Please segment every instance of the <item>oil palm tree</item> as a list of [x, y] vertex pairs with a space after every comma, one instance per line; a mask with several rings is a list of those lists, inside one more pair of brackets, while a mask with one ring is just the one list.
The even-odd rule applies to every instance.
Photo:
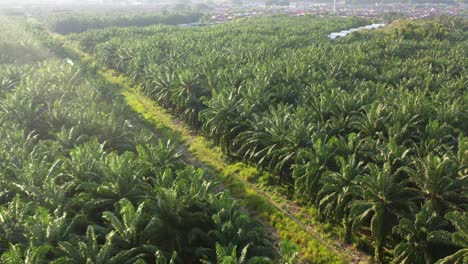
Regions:
[[396, 224], [397, 217], [413, 206], [413, 200], [417, 197], [414, 190], [410, 188], [407, 181], [398, 176], [398, 172], [392, 172], [391, 165], [387, 163], [381, 168], [374, 164], [367, 164], [368, 171], [366, 175], [359, 176], [356, 180], [361, 186], [359, 197], [353, 203], [351, 207], [350, 214], [353, 219], [353, 226], [355, 229], [365, 224], [369, 225], [372, 236], [374, 240], [375, 260], [378, 263], [382, 263], [384, 255], [384, 247], [386, 239], [390, 232], [392, 227]]
[[155, 264], [176, 264], [177, 256], [177, 252], [173, 252], [171, 255], [162, 253], [164, 252], [158, 251], [155, 254]]
[[235, 128], [239, 127], [240, 117], [242, 109], [241, 108], [241, 100], [236, 91], [222, 90], [218, 92], [213, 90], [212, 94], [212, 98], [204, 103], [208, 107], [200, 112], [200, 118], [203, 123], [203, 126], [210, 136], [214, 138], [215, 143], [219, 145], [227, 152], [228, 156], [230, 155], [230, 150], [235, 133]]
[[40, 110], [42, 109], [42, 105], [37, 103], [29, 96], [22, 94], [16, 94], [7, 94], [6, 98], [0, 102], [0, 109], [8, 115], [12, 119], [16, 120], [20, 120], [21, 126], [28, 129], [30, 133], [35, 130], [40, 114]]
[[164, 108], [173, 107], [173, 103], [171, 100], [172, 95], [172, 91], [177, 80], [174, 72], [169, 69], [164, 69], [164, 73], [160, 73], [161, 69], [157, 68], [157, 70], [154, 65], [150, 65], [146, 70], [146, 75], [148, 76], [143, 85], [143, 93], [147, 95], [160, 103]]
[[345, 230], [345, 241], [348, 242], [351, 240], [351, 222], [348, 216], [349, 212], [349, 206], [358, 195], [360, 187], [356, 180], [364, 171], [364, 167], [362, 162], [358, 162], [356, 155], [352, 155], [347, 159], [340, 157], [337, 158], [339, 162], [340, 166], [339, 172], [326, 171], [322, 178], [322, 187], [318, 194], [319, 207], [322, 212], [331, 219], [343, 222]]
[[5, 206], [0, 207], [0, 253], [8, 249], [10, 243], [14, 245], [24, 243], [27, 241], [26, 232], [26, 226], [28, 218], [33, 214], [34, 207], [32, 202], [23, 202], [17, 195], [12, 201]]
[[[450, 221], [455, 228], [455, 232], [451, 234], [451, 242], [457, 246], [462, 248], [453, 254], [446, 257], [438, 261], [437, 260], [437, 264], [447, 264], [451, 263], [458, 264], [466, 263], [468, 260], [468, 231], [467, 233], [468, 227], [467, 225], [468, 221], [468, 213], [464, 212], [463, 213], [459, 212], [450, 212], [444, 217]], [[446, 231], [442, 233], [447, 234]]]
[[404, 264], [415, 263], [435, 263], [435, 257], [433, 253], [434, 247], [438, 243], [445, 242], [446, 237], [437, 230], [447, 229], [447, 222], [435, 212], [430, 204], [425, 204], [412, 218], [402, 218], [399, 222], [393, 229], [393, 232], [403, 239], [395, 248], [395, 257], [392, 261], [392, 263], [400, 263]]
[[386, 125], [391, 117], [391, 113], [389, 113], [388, 107], [383, 103], [377, 104], [377, 103], [372, 105], [369, 109], [351, 124], [351, 126], [367, 136], [375, 138], [378, 134], [386, 131]]
[[[269, 249], [270, 241], [266, 240], [264, 235], [261, 223], [256, 220], [249, 217], [240, 211], [240, 205], [225, 195], [221, 195], [214, 205], [215, 211], [211, 217], [214, 224], [213, 228], [207, 232], [208, 236], [211, 241], [215, 241], [224, 247], [232, 250], [235, 247], [240, 247], [244, 248], [249, 246], [249, 251], [256, 255], [271, 256], [271, 252]], [[216, 252], [212, 248], [204, 251], [208, 255], [213, 256]]]
[[10, 246], [8, 250], [0, 256], [1, 262], [7, 264], [45, 264], [50, 263], [51, 259], [48, 258], [49, 253], [54, 249], [51, 245], [46, 245], [48, 244], [38, 246], [30, 245], [24, 248], [20, 245], [14, 245], [10, 244]]
[[86, 141], [87, 141], [87, 135], [81, 133], [77, 127], [72, 127], [68, 129], [66, 127], [62, 127], [60, 131], [55, 133], [53, 133], [53, 137], [59, 142], [64, 150], [68, 150], [72, 149], [77, 145]]
[[195, 74], [194, 72], [189, 70], [185, 70], [178, 74], [178, 80], [177, 85], [173, 87], [171, 101], [173, 101], [176, 106], [178, 112], [181, 113], [185, 120], [195, 128], [199, 127], [199, 122], [198, 118], [199, 112], [206, 108], [202, 102], [202, 97], [209, 95], [199, 75]]
[[244, 159], [268, 168], [280, 174], [279, 182], [291, 173], [291, 165], [297, 160], [304, 149], [310, 146], [310, 137], [313, 131], [314, 127], [307, 122], [307, 114], [304, 109], [294, 109], [289, 105], [280, 105], [269, 108], [269, 113], [261, 116], [256, 114], [251, 124], [251, 128], [239, 134], [236, 140], [236, 144], [240, 145], [239, 151], [244, 154]]
[[[248, 263], [247, 261], [247, 257], [248, 245], [243, 248], [241, 252], [241, 254], [238, 258], [237, 249], [237, 247], [235, 246], [231, 248], [225, 248], [217, 242], [216, 247], [216, 262], [214, 263], [221, 264], [244, 264]], [[208, 264], [212, 263], [212, 262], [204, 260], [203, 263]]]
[[97, 171], [99, 175], [105, 179], [101, 182], [90, 182], [81, 185], [83, 189], [82, 194], [89, 201], [84, 205], [84, 209], [88, 212], [92, 212], [96, 210], [109, 209], [122, 199], [127, 199], [134, 203], [138, 203], [146, 199], [151, 190], [151, 186], [143, 180], [143, 171], [137, 162], [134, 162], [135, 158], [132, 153], [127, 152], [119, 156], [115, 152], [103, 157], [102, 162], [98, 163]]
[[[155, 243], [160, 246], [160, 249], [167, 252], [177, 252], [180, 259], [192, 259], [190, 252], [194, 251], [193, 245], [190, 241], [197, 241], [199, 232], [195, 233], [191, 233], [194, 227], [198, 227], [202, 230], [209, 227], [206, 220], [208, 217], [204, 215], [203, 210], [194, 204], [195, 212], [192, 213], [185, 201], [188, 198], [181, 194], [179, 195], [175, 189], [162, 189], [157, 191], [155, 199], [151, 201], [150, 205], [151, 211], [155, 213], [153, 238]], [[196, 235], [191, 237], [191, 234]]]
[[136, 150], [141, 164], [147, 166], [151, 172], [155, 174], [163, 171], [168, 168], [173, 169], [177, 168], [180, 164], [181, 152], [177, 148], [176, 144], [175, 144], [169, 140], [165, 142], [161, 140], [157, 140], [157, 144], [141, 144], [136, 146]]
[[118, 215], [108, 211], [103, 213], [103, 217], [109, 225], [110, 231], [105, 238], [120, 251], [115, 256], [116, 258], [125, 259], [125, 263], [131, 263], [140, 258], [151, 259], [158, 249], [156, 245], [152, 244], [153, 237], [157, 222], [155, 218], [150, 215], [145, 211], [147, 206], [145, 202], [141, 203], [136, 209], [128, 199], [121, 199], [119, 203], [120, 210]]
[[440, 157], [437, 155], [431, 153], [423, 159], [416, 159], [414, 163], [414, 167], [408, 167], [405, 169], [410, 176], [411, 180], [418, 188], [421, 196], [426, 200], [430, 201], [433, 207], [438, 213], [442, 214], [451, 208], [456, 208], [460, 206], [466, 206], [468, 203], [467, 197], [464, 193], [464, 187], [468, 182], [468, 175], [459, 175], [460, 170], [462, 170], [455, 161], [447, 156]]
[[293, 177], [295, 180], [295, 189], [297, 194], [305, 195], [305, 194], [309, 196], [308, 201], [315, 201], [316, 197], [322, 186], [321, 181], [322, 175], [328, 170], [334, 170], [336, 165], [335, 157], [337, 149], [336, 147], [339, 141], [333, 137], [327, 140], [317, 137], [317, 138], [312, 145], [304, 155], [304, 163], [299, 163], [294, 165]]
[[13, 65], [10, 67], [8, 67], [0, 69], [0, 96], [3, 97], [6, 93], [14, 90], [16, 86], [20, 84], [22, 79], [27, 75], [28, 71], [28, 69], [24, 67], [14, 66]]
[[59, 243], [59, 251], [61, 252], [57, 254], [62, 256], [53, 261], [54, 264], [83, 263], [94, 263], [98, 264], [113, 263], [117, 264], [120, 261], [126, 261], [123, 259], [115, 258], [115, 254], [114, 247], [108, 239], [104, 245], [100, 245], [98, 241], [98, 237], [95, 232], [95, 228], [92, 226], [88, 226], [85, 236], [82, 238], [76, 238], [70, 241], [64, 241]]

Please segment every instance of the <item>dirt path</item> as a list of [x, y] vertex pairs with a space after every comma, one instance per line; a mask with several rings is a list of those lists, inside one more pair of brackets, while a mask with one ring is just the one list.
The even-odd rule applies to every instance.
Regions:
[[[263, 196], [271, 202], [275, 207], [286, 215], [292, 220], [310, 233], [315, 239], [319, 241], [324, 245], [328, 247], [330, 251], [334, 252], [336, 254], [345, 256], [347, 260], [351, 263], [371, 263], [370, 256], [356, 249], [350, 245], [347, 245], [337, 239], [333, 240], [327, 240], [323, 239], [319, 232], [311, 225], [306, 224], [295, 216], [296, 214], [300, 212], [302, 208], [298, 205], [284, 197], [285, 204], [281, 205], [277, 203], [272, 199], [271, 199], [269, 194], [260, 189], [253, 184], [249, 183], [250, 187], [254, 189]], [[344, 255], [343, 252], [347, 253]]]

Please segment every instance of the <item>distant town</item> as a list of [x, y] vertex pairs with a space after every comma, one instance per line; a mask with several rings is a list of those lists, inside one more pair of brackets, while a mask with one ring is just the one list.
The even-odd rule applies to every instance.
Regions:
[[368, 18], [380, 17], [384, 14], [402, 16], [408, 19], [415, 19], [433, 17], [439, 15], [460, 16], [467, 17], [465, 1], [457, 2], [453, 1], [420, 3], [410, 3], [394, 1], [380, 1], [376, 4], [369, 1], [365, 4], [357, 4], [353, 1], [329, 1], [323, 2], [309, 1], [269, 0], [258, 1], [236, 0], [218, 1], [208, 0], [144, 1], [122, 0], [84, 0], [80, 1], [74, 0], [24, 0], [14, 1], [0, 0], [0, 9], [17, 10], [25, 10], [45, 9], [60, 12], [71, 10], [93, 11], [100, 10], [117, 10], [126, 11], [130, 9], [138, 11], [146, 11], [150, 12], [167, 10], [178, 11], [194, 10], [210, 14], [204, 21], [213, 23], [220, 22], [246, 17], [284, 14], [292, 16], [299, 16], [312, 14], [319, 16], [331, 15], [342, 16], [356, 16]]

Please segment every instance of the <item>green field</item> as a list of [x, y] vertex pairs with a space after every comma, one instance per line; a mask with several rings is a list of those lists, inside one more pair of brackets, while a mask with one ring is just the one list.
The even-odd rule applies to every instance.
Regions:
[[[62, 19], [72, 29], [65, 33], [84, 32], [62, 36], [46, 32], [45, 27], [11, 18], [2, 18], [5, 35], [0, 40], [0, 121], [2, 140], [0, 152], [0, 260], [9, 263], [217, 263], [463, 263], [467, 261], [468, 155], [468, 23], [465, 18], [445, 17], [412, 21], [395, 21], [382, 29], [355, 32], [344, 38], [329, 40], [328, 34], [374, 22], [359, 18], [277, 16], [243, 19], [222, 24], [191, 27], [160, 25], [107, 28], [120, 17], [93, 19], [88, 15]], [[64, 61], [72, 57], [73, 67]]]
[[[237, 259], [236, 248], [245, 254], [237, 257], [268, 264], [275, 255], [270, 236], [259, 221], [248, 216], [237, 202], [226, 193], [213, 190], [217, 183], [206, 178], [203, 170], [187, 165], [175, 143], [161, 138], [146, 128], [118, 96], [112, 96], [113, 85], [89, 72], [78, 62], [72, 67], [61, 58], [53, 56], [40, 40], [45, 32], [35, 30], [15, 20], [2, 18], [2, 28], [25, 32], [1, 40], [2, 54], [11, 54], [0, 61], [0, 200], [0, 263], [193, 263], [202, 260], [210, 263], [219, 259]], [[12, 45], [29, 50], [32, 54], [12, 54], [9, 50]], [[40, 54], [49, 54], [46, 59]]]

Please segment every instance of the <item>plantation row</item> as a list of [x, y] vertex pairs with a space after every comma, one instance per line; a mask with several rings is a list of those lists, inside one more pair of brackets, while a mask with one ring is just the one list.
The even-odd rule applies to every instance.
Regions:
[[443, 17], [432, 20], [395, 23], [384, 29], [370, 32], [358, 32], [337, 41], [329, 41], [328, 33], [363, 25], [370, 22], [354, 18], [315, 18], [306, 16], [293, 18], [281, 17], [247, 19], [221, 25], [192, 28], [162, 26], [97, 30], [69, 36], [85, 51], [93, 53], [100, 63], [127, 75], [141, 87], [141, 92], [177, 114], [195, 129], [207, 135], [224, 150], [228, 158], [255, 164], [272, 172], [278, 178], [264, 177], [259, 180], [264, 184], [288, 186], [288, 193], [303, 203], [317, 208], [322, 219], [342, 227], [344, 240], [357, 242], [365, 249], [365, 240], [370, 241], [377, 262], [409, 263], [462, 263], [467, 261], [468, 154], [467, 51], [467, 20]]
[[141, 13], [133, 14], [105, 13], [99, 16], [87, 13], [74, 13], [70, 15], [65, 15], [61, 14], [45, 18], [48, 20], [48, 27], [51, 31], [63, 34], [80, 33], [92, 29], [100, 29], [110, 27], [128, 27], [133, 26], [138, 27], [159, 24], [175, 25], [187, 23], [198, 22], [203, 14], [196, 12], [186, 12], [176, 13], [173, 12], [169, 13], [149, 13], [145, 14]]
[[32, 27], [21, 26], [19, 23], [19, 19], [11, 18], [0, 16], [0, 22], [2, 33], [0, 44], [0, 64], [20, 64], [40, 61], [45, 59], [50, 56], [50, 52], [42, 46], [41, 42], [31, 36], [31, 34], [27, 31], [33, 31]]
[[[10, 57], [0, 61], [0, 262], [5, 263], [204, 263], [270, 263], [274, 256], [271, 238], [265, 232], [261, 223], [242, 212], [239, 204], [223, 192], [216, 194], [213, 190], [215, 183], [205, 179], [203, 171], [187, 165], [173, 143], [162, 140], [141, 127], [123, 101], [111, 94], [115, 88], [76, 63], [73, 67], [55, 58], [38, 61], [39, 55], [30, 53], [26, 57], [36, 59], [13, 63]], [[11, 19], [2, 18], [1, 32], [21, 29], [25, 36], [35, 40], [42, 38]], [[42, 45], [30, 42], [25, 48], [37, 48], [39, 54], [49, 52]], [[0, 39], [1, 45], [12, 43], [13, 37]]]

